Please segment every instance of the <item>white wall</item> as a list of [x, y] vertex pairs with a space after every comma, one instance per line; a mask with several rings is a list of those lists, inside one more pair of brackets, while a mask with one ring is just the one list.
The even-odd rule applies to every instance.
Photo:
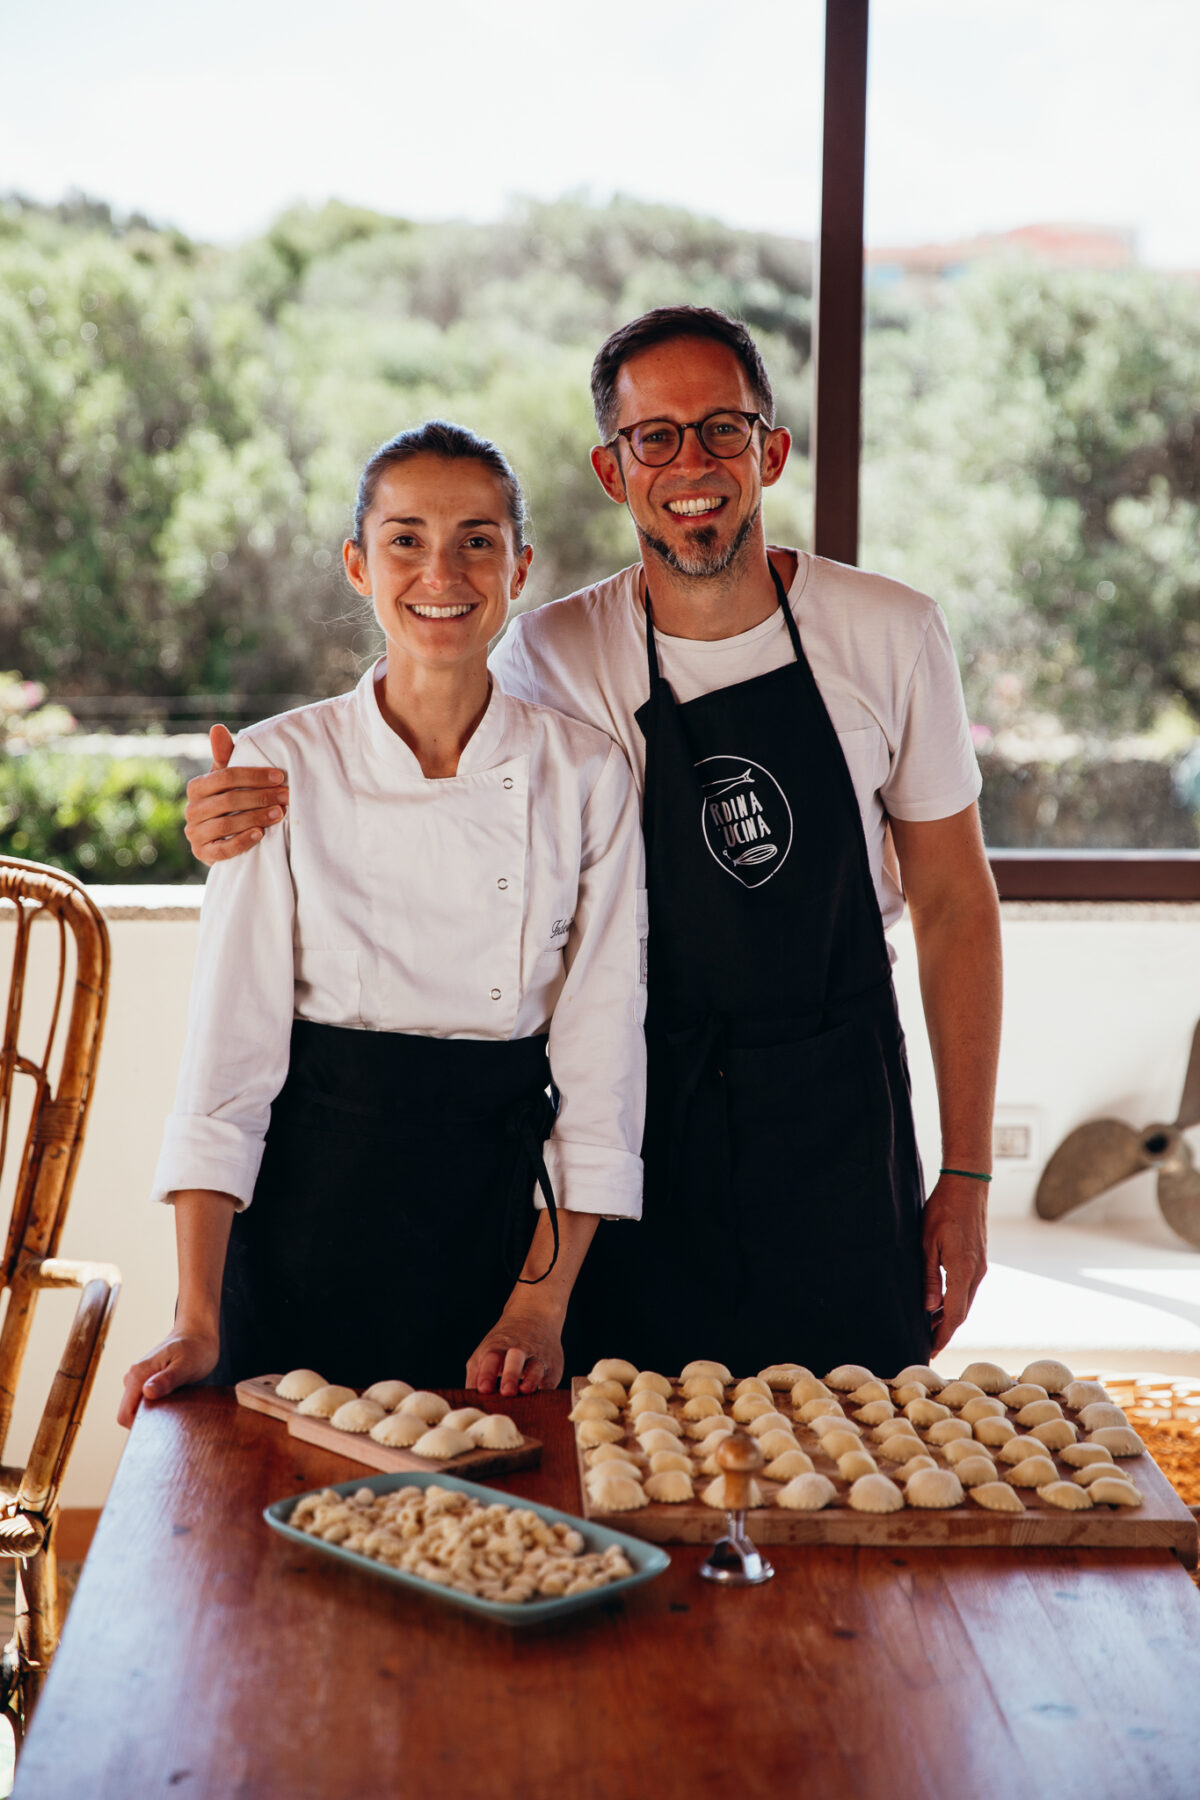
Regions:
[[[1034, 1116], [1037, 1126], [1034, 1156], [1027, 1165], [996, 1162], [989, 1207], [994, 1220], [1029, 1216], [1040, 1168], [1068, 1131], [1091, 1117], [1114, 1116], [1136, 1127], [1176, 1117], [1191, 1040], [1200, 1012], [1200, 905], [1007, 903], [1004, 907], [1005, 1015], [997, 1098], [997, 1118]], [[933, 1073], [923, 1026], [911, 933], [906, 920], [891, 934], [899, 956], [896, 984], [912, 1062], [918, 1134], [928, 1175], [940, 1161]], [[1092, 1224], [1159, 1221], [1152, 1175], [1143, 1175], [1090, 1204], [1086, 1216]], [[1180, 1243], [1163, 1224], [1163, 1242]]]
[[[127, 1435], [114, 1423], [123, 1370], [170, 1326], [175, 1294], [173, 1219], [168, 1209], [152, 1207], [147, 1199], [163, 1120], [172, 1105], [176, 1072], [184, 1036], [190, 976], [198, 932], [198, 891], [93, 889], [109, 919], [113, 956], [108, 1015], [88, 1133], [59, 1253], [116, 1262], [124, 1281], [104, 1356], [60, 1499], [63, 1506], [101, 1506]], [[25, 1454], [61, 1351], [77, 1296], [62, 1292], [42, 1296], [23, 1371], [7, 1462]], [[12, 927], [0, 922], [0, 969], [6, 968]]]
[[[1038, 1112], [1041, 1137], [1038, 1164], [1074, 1124], [1109, 1112], [1136, 1125], [1174, 1116], [1200, 1000], [1200, 906], [1125, 906], [1006, 905], [1006, 1023], [999, 1092], [1001, 1107]], [[101, 1505], [124, 1440], [113, 1420], [123, 1369], [155, 1342], [171, 1320], [175, 1278], [171, 1216], [146, 1202], [162, 1121], [169, 1109], [186, 1020], [187, 992], [197, 933], [197, 895], [184, 891], [96, 889], [113, 931], [114, 962], [109, 1017], [89, 1133], [63, 1244], [63, 1253], [112, 1260], [123, 1270], [125, 1285], [91, 1407], [77, 1444], [63, 1497], [66, 1506]], [[897, 985], [913, 1063], [919, 1134], [928, 1171], [939, 1163], [932, 1071], [923, 1031], [910, 933], [904, 924], [896, 929]], [[72, 1303], [68, 1295], [45, 1297], [24, 1374], [12, 1450], [23, 1449], [52, 1373]], [[1140, 1178], [1089, 1209], [1089, 1218], [1180, 1244], [1159, 1224], [1150, 1181]], [[991, 1203], [997, 1221], [1028, 1214], [1038, 1167], [1005, 1171], [1001, 1164]], [[1188, 1269], [1200, 1259], [1183, 1250]]]

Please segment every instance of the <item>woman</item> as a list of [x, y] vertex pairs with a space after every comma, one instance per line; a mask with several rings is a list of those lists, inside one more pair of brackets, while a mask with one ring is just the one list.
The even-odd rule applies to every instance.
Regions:
[[224, 1381], [308, 1363], [355, 1386], [395, 1374], [423, 1385], [500, 1384], [506, 1394], [557, 1384], [562, 1374], [561, 1328], [572, 1285], [600, 1216], [639, 1217], [644, 1090], [641, 851], [635, 791], [621, 752], [596, 730], [504, 695], [491, 684], [485, 658], [531, 566], [520, 486], [499, 450], [460, 427], [433, 420], [386, 443], [365, 467], [344, 560], [351, 585], [373, 603], [387, 652], [352, 693], [283, 715], [242, 733], [234, 759], [287, 768], [291, 806], [252, 854], [224, 863], [209, 875], [177, 1106], [167, 1125], [154, 1191], [175, 1206], [180, 1278], [176, 1323], [161, 1345], [128, 1371], [119, 1418], [130, 1424], [139, 1401], [209, 1377]]

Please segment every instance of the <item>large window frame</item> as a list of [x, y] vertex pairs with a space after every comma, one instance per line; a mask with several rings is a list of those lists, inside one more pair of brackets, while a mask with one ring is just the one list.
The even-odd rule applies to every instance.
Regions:
[[[863, 327], [864, 323], [864, 208], [869, 0], [826, 0], [821, 213], [818, 247], [814, 347], [813, 461], [814, 467], [814, 547], [816, 554], [851, 564], [858, 562]], [[1200, 900], [1200, 851], [1058, 851], [1011, 849], [990, 851], [989, 858], [1002, 900]]]

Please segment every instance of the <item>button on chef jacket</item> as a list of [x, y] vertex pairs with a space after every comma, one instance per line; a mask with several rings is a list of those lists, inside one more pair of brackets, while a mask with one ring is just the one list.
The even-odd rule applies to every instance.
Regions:
[[289, 811], [251, 853], [214, 866], [206, 884], [184, 1059], [154, 1183], [155, 1198], [195, 1186], [229, 1193], [242, 1206], [251, 1201], [272, 1106], [286, 1076], [292, 1020], [421, 1036], [504, 1041], [549, 1032], [549, 1059], [562, 1104], [544, 1154], [558, 1203], [570, 1210], [637, 1219], [640, 1215], [645, 1087], [645, 895], [637, 800], [627, 763], [612, 741], [593, 728], [493, 689], [489, 704], [451, 779], [426, 779], [414, 754], [382, 717], [376, 695], [382, 661], [349, 694], [272, 718], [240, 734], [232, 762], [282, 766], [289, 778]]

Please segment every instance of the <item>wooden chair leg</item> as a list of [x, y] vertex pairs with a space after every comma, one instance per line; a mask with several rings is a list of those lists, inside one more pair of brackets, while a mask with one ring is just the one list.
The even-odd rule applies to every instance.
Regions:
[[15, 1639], [20, 1689], [17, 1701], [23, 1729], [27, 1730], [57, 1646], [59, 1633], [57, 1558], [52, 1525], [41, 1548], [18, 1565], [16, 1581], [16, 1622]]

